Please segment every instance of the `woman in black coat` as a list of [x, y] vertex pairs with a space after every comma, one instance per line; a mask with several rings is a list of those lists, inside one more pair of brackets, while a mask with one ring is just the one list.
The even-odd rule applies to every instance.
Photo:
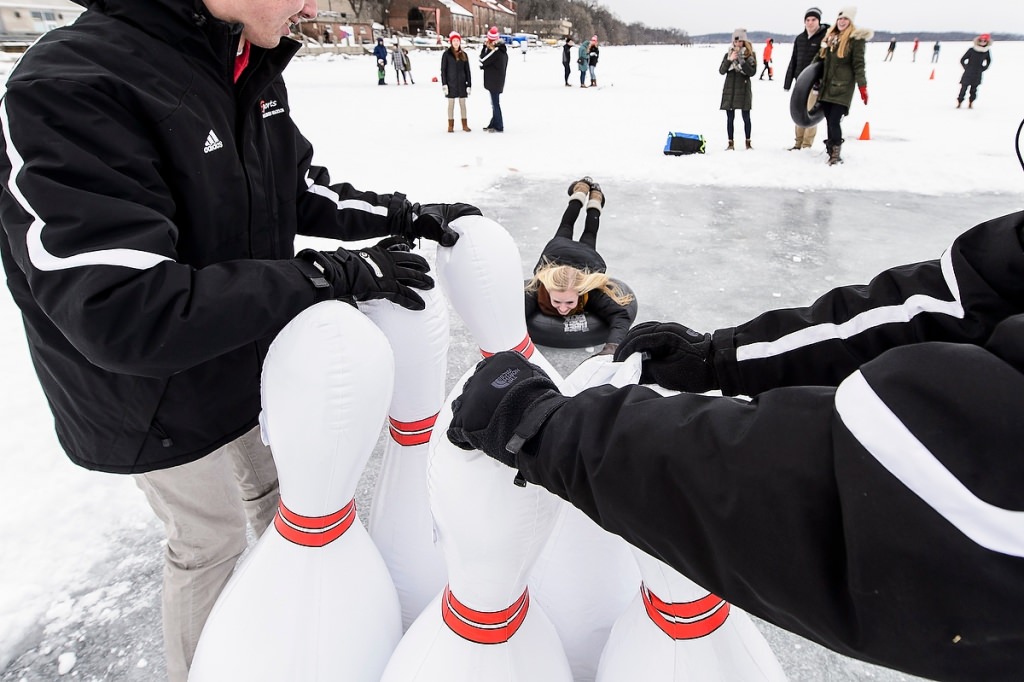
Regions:
[[972, 47], [967, 50], [960, 61], [964, 71], [960, 82], [961, 88], [957, 98], [957, 108], [960, 108], [969, 88], [970, 92], [968, 104], [968, 108], [973, 108], [973, 103], [977, 98], [977, 90], [982, 80], [982, 74], [991, 64], [990, 46], [991, 40], [989, 34], [982, 34], [975, 39]]
[[463, 131], [470, 132], [467, 120], [466, 99], [471, 91], [471, 73], [467, 54], [461, 49], [461, 35], [454, 31], [449, 34], [450, 48], [444, 51], [441, 61], [441, 80], [444, 94], [448, 101], [447, 117], [448, 121], [448, 133], [454, 132], [454, 106], [457, 98], [459, 104]]
[[481, 52], [480, 61], [480, 66], [484, 73], [484, 87], [490, 92], [492, 107], [492, 118], [485, 130], [492, 133], [503, 133], [504, 126], [502, 113], [500, 105], [500, 96], [503, 91], [508, 60], [506, 45], [495, 27], [488, 32], [486, 42]]

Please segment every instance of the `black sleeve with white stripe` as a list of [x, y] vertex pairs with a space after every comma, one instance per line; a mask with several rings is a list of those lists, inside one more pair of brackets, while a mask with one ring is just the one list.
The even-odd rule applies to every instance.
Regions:
[[764, 392], [749, 403], [737, 399], [684, 394], [664, 398], [644, 387], [590, 389], [565, 403], [539, 435], [524, 445], [518, 464], [525, 478], [567, 499], [603, 526], [747, 611], [844, 654], [925, 677], [948, 680], [1015, 679], [1024, 667], [1024, 462], [1020, 450], [1024, 434], [1024, 314], [1005, 320], [992, 336], [992, 346], [938, 342], [911, 344], [884, 352], [835, 388], [819, 386], [781, 388]]
[[868, 285], [835, 288], [807, 307], [769, 311], [738, 327], [719, 330], [714, 334], [713, 357], [723, 393], [754, 395], [770, 388], [797, 385], [836, 385], [858, 367], [891, 347], [929, 340], [981, 344], [1001, 320], [1024, 309], [1024, 257], [1018, 232], [1024, 224], [1024, 213], [1016, 213], [983, 223], [959, 236], [940, 259], [893, 268], [878, 275]]

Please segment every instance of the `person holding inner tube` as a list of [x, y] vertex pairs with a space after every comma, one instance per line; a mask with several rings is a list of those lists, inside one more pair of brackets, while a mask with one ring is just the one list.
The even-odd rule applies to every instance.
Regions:
[[[605, 262], [596, 249], [597, 234], [605, 198], [599, 184], [589, 177], [584, 177], [568, 186], [569, 202], [554, 236], [545, 246], [525, 290], [525, 310], [528, 321], [539, 313], [551, 316], [562, 316], [589, 313], [597, 316], [608, 325], [610, 333], [599, 355], [612, 354], [630, 327], [632, 316], [626, 307], [634, 299], [607, 276]], [[584, 229], [578, 241], [573, 240], [575, 224], [583, 205], [587, 205]]]

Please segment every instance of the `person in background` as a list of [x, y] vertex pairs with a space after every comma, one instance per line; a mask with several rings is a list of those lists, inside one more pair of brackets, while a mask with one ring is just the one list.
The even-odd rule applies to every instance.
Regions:
[[[810, 65], [820, 48], [821, 42], [829, 29], [829, 25], [820, 23], [821, 11], [818, 7], [811, 7], [805, 12], [804, 23], [805, 30], [796, 36], [791, 57], [784, 80], [784, 90], [788, 92], [796, 79], [805, 68]], [[795, 126], [795, 141], [790, 150], [798, 150], [812, 147], [816, 134], [817, 126], [806, 128]], [[808, 107], [813, 106], [819, 95], [819, 90], [813, 89], [808, 99]]]
[[586, 88], [586, 78], [589, 67], [589, 62], [588, 49], [589, 43], [585, 42], [581, 42], [578, 48], [577, 64], [580, 75], [580, 88]]
[[773, 39], [768, 37], [763, 52], [763, 62], [764, 68], [759, 76], [759, 80], [763, 80], [765, 74], [767, 73], [770, 81], [773, 80], [772, 55], [773, 49]]
[[411, 66], [411, 60], [407, 49], [403, 48], [400, 48], [400, 55], [402, 58], [402, 73], [403, 81], [404, 83], [407, 77], [409, 84], [415, 84], [412, 73]]
[[565, 41], [562, 47], [562, 61], [564, 72], [564, 81], [566, 87], [572, 87], [568, 82], [571, 72], [571, 62], [574, 42], [571, 36], [567, 35], [565, 37]]
[[526, 60], [528, 49], [528, 40], [524, 38], [524, 39], [519, 41], [519, 44], [523, 59], [524, 63]]
[[931, 63], [937, 63], [939, 59], [939, 56], [941, 48], [940, 41], [936, 40], [933, 47], [933, 51], [931, 61]]
[[506, 44], [502, 39], [496, 26], [492, 26], [486, 36], [486, 40], [480, 56], [480, 67], [484, 72], [484, 87], [490, 93], [492, 108], [492, 117], [485, 130], [490, 133], [502, 133], [504, 129], [503, 117], [500, 105], [500, 97], [504, 88], [508, 60]]
[[590, 87], [597, 87], [596, 74], [596, 68], [598, 63], [600, 50], [599, 48], [597, 35], [593, 35], [587, 49], [587, 55], [590, 78]]
[[324, 28], [323, 37], [323, 41], [325, 45], [333, 44], [333, 36], [332, 27], [327, 23]]
[[377, 44], [374, 48], [373, 53], [377, 66], [378, 82], [380, 86], [386, 85], [385, 80], [385, 67], [387, 62], [388, 54], [387, 48], [385, 47], [383, 38], [377, 37]]
[[919, 38], [915, 37], [912, 48], [912, 62], [916, 62], [916, 57], [919, 47], [919, 42], [920, 44]]
[[960, 63], [964, 71], [960, 81], [961, 87], [958, 95], [956, 108], [960, 108], [969, 89], [970, 90], [968, 108], [973, 108], [973, 104], [977, 97], [977, 91], [982, 81], [982, 74], [991, 65], [991, 55], [990, 51], [991, 41], [990, 34], [986, 33], [975, 38], [972, 45], [961, 58]]
[[891, 61], [893, 57], [895, 48], [897, 43], [895, 35], [890, 40], [886, 55], [883, 61]]
[[461, 35], [453, 30], [449, 35], [450, 47], [443, 52], [441, 62], [441, 75], [442, 91], [447, 100], [447, 132], [454, 133], [454, 107], [457, 99], [459, 105], [463, 131], [470, 132], [467, 116], [466, 99], [471, 91], [471, 71], [467, 53], [461, 48], [462, 40]]
[[[481, 362], [455, 401], [447, 438], [459, 448], [479, 450], [510, 468], [508, 484], [538, 485], [570, 502], [608, 531], [661, 560], [721, 598], [758, 617], [848, 656], [932, 680], [1017, 680], [1024, 669], [1024, 539], [1020, 516], [1024, 501], [1024, 257], [1024, 211], [987, 221], [959, 235], [941, 258], [887, 269], [865, 285], [837, 287], [806, 307], [767, 311], [747, 322], [707, 334], [676, 323], [648, 322], [635, 326], [616, 349], [615, 362], [642, 360], [640, 381], [681, 392], [667, 397], [647, 386], [600, 386], [565, 398], [542, 370], [507, 350]], [[689, 295], [700, 297], [701, 282], [694, 282]]]
[[[596, 249], [597, 236], [605, 197], [600, 186], [589, 177], [585, 177], [570, 184], [568, 191], [570, 198], [554, 237], [546, 244], [534, 269], [534, 275], [525, 288], [525, 313], [528, 320], [539, 312], [556, 317], [588, 313], [594, 314], [609, 326], [609, 336], [599, 354], [611, 354], [625, 336], [633, 319], [626, 307], [633, 299], [632, 295], [624, 292], [606, 274], [606, 263]], [[587, 208], [584, 229], [578, 241], [573, 240], [574, 226], [584, 204]]]
[[746, 140], [746, 149], [752, 149], [751, 137], [752, 127], [750, 112], [752, 108], [752, 90], [750, 80], [757, 71], [753, 47], [747, 38], [746, 29], [738, 28], [733, 33], [731, 46], [721, 62], [719, 71], [725, 78], [720, 108], [726, 112], [728, 143], [726, 150], [734, 150], [734, 128], [735, 110], [740, 109], [742, 117]]
[[857, 29], [854, 24], [857, 9], [851, 6], [840, 9], [835, 25], [825, 36], [815, 61], [825, 61], [819, 98], [827, 125], [828, 136], [825, 143], [828, 154], [827, 164], [831, 166], [842, 163], [841, 148], [843, 142], [841, 120], [848, 113], [856, 86], [864, 105], [869, 104], [865, 66], [866, 43], [875, 35], [870, 29]]
[[[407, 242], [424, 236], [451, 247], [457, 237], [446, 225], [450, 218], [480, 211], [466, 205], [412, 204], [401, 193], [379, 194], [332, 181], [327, 169], [314, 164], [314, 150], [295, 125], [282, 73], [301, 45], [288, 37], [291, 27], [317, 15], [317, 3], [270, 0], [105, 0], [91, 3], [74, 24], [49, 31], [28, 48], [9, 74], [0, 109], [0, 256], [13, 299], [20, 310], [34, 366], [53, 415], [57, 441], [74, 463], [91, 470], [131, 475], [165, 529], [162, 610], [166, 662], [169, 682], [184, 682], [204, 623], [246, 545], [247, 521], [258, 536], [272, 523], [279, 501], [277, 470], [258, 430], [261, 365], [274, 336], [297, 314], [320, 301], [386, 299], [411, 310], [424, 309], [417, 289], [432, 288], [426, 260], [408, 251]], [[294, 251], [296, 234], [341, 240], [397, 236], [366, 248]]]

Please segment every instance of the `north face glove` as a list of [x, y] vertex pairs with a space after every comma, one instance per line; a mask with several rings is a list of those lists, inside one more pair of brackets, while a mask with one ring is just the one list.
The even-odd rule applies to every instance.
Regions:
[[568, 399], [560, 394], [556, 386], [544, 372], [515, 351], [503, 351], [478, 363], [475, 373], [466, 381], [462, 394], [452, 402], [453, 417], [447, 432], [448, 439], [459, 448], [466, 450], [477, 449], [508, 466], [517, 468], [516, 459], [523, 445], [538, 433], [555, 410], [562, 406]]
[[428, 290], [434, 287], [433, 279], [426, 274], [430, 270], [427, 262], [420, 256], [410, 252], [408, 244], [401, 237], [390, 237], [371, 247], [354, 250], [340, 248], [333, 252], [323, 252], [312, 249], [304, 249], [297, 254], [297, 259], [318, 269], [331, 288], [331, 297], [351, 302], [375, 299], [386, 299], [411, 310], [424, 310], [424, 301], [412, 288]]
[[714, 367], [710, 360], [710, 354], [712, 338], [710, 334], [703, 334], [677, 323], [663, 323], [653, 321], [643, 323], [632, 328], [615, 351], [614, 361], [619, 362], [637, 352], [644, 353], [641, 378], [641, 383], [656, 383], [668, 389], [699, 393], [719, 388], [718, 381]]

